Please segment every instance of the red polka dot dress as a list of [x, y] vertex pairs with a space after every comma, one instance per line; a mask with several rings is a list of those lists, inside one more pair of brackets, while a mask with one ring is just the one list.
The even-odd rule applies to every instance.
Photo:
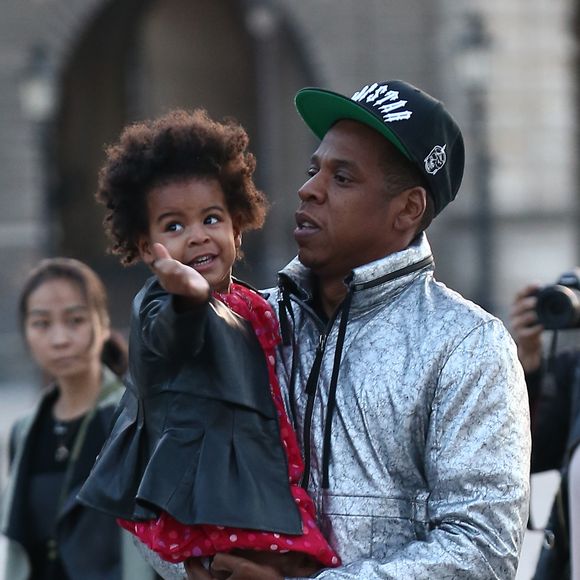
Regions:
[[301, 516], [303, 534], [298, 536], [211, 525], [184, 525], [163, 511], [157, 519], [138, 522], [119, 519], [119, 524], [139, 538], [145, 544], [167, 561], [180, 562], [192, 557], [212, 556], [219, 552], [226, 552], [236, 549], [279, 552], [297, 551], [309, 555], [326, 567], [336, 567], [341, 561], [322, 535], [315, 521], [315, 507], [307, 492], [299, 484], [304, 468], [296, 436], [286, 414], [275, 370], [275, 348], [280, 340], [275, 314], [268, 303], [255, 292], [242, 285], [232, 283], [230, 293], [214, 293], [214, 297], [250, 323], [266, 356], [272, 398], [278, 414], [281, 442], [287, 458], [290, 490]]

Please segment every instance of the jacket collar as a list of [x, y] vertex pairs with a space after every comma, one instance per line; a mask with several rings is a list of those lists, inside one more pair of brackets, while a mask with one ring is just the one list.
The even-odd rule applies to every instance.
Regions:
[[[346, 286], [354, 292], [351, 308], [352, 314], [365, 310], [374, 305], [393, 298], [405, 288], [416, 275], [417, 271], [432, 271], [434, 267], [431, 249], [425, 233], [422, 233], [405, 249], [354, 269], [345, 281]], [[312, 297], [312, 289], [315, 278], [311, 271], [300, 263], [298, 258], [294, 258], [279, 274], [280, 281], [284, 288], [301, 301], [309, 301]]]

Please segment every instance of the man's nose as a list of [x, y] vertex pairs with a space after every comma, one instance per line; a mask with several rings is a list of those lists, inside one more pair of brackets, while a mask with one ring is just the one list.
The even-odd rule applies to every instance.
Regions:
[[326, 194], [323, 179], [321, 178], [319, 172], [309, 178], [298, 190], [298, 196], [303, 201], [310, 201], [319, 203], [324, 199]]

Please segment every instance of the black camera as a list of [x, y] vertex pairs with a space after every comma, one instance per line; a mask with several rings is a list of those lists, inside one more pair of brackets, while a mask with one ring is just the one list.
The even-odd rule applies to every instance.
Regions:
[[576, 268], [561, 275], [556, 284], [546, 286], [539, 290], [537, 294], [536, 314], [540, 323], [548, 330], [555, 330], [580, 328], [580, 268]]

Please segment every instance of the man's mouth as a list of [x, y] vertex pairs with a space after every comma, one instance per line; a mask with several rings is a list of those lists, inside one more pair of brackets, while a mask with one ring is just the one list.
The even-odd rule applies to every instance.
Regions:
[[321, 227], [309, 216], [305, 214], [298, 212], [296, 215], [297, 230], [302, 231], [313, 230], [317, 230]]

